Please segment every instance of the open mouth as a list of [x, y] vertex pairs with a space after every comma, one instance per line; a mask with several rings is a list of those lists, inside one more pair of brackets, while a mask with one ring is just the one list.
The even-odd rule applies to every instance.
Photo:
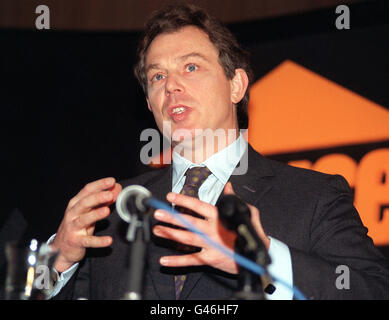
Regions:
[[172, 115], [179, 114], [183, 114], [181, 113], [185, 112], [186, 108], [184, 107], [177, 107], [172, 110]]
[[183, 105], [176, 105], [169, 107], [169, 116], [170, 116], [172, 120], [176, 122], [185, 120], [189, 115], [191, 111], [191, 108], [187, 106]]

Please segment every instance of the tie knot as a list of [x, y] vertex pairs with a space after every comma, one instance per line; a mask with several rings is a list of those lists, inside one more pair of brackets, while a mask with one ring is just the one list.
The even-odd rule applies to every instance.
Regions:
[[[185, 176], [186, 174], [186, 180], [189, 183], [193, 185], [198, 185], [200, 186], [208, 177], [211, 173], [211, 171], [206, 167], [194, 167], [187, 170]], [[186, 181], [185, 184], [187, 183]]]
[[206, 167], [194, 167], [192, 168], [187, 170], [185, 176], [186, 174], [186, 177], [183, 190], [181, 193], [197, 197], [198, 196], [197, 194], [199, 189], [202, 184], [208, 177], [211, 173], [211, 171]]

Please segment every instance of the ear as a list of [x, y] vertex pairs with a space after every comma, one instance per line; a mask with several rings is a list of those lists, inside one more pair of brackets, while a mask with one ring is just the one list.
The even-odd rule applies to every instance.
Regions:
[[245, 94], [249, 83], [248, 76], [245, 70], [239, 68], [235, 70], [235, 75], [231, 81], [230, 80], [231, 88], [231, 101], [235, 104], [239, 103], [241, 101]]
[[146, 98], [147, 106], [150, 112], [151, 111], [152, 113], [152, 109], [151, 106], [149, 102], [149, 100], [150, 99]]

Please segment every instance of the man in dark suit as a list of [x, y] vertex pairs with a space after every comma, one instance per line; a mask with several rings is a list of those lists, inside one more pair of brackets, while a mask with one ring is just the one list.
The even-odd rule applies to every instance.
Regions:
[[[250, 206], [252, 224], [273, 261], [268, 270], [287, 283], [296, 286], [309, 298], [318, 299], [353, 298], [389, 298], [389, 267], [368, 236], [353, 205], [348, 186], [343, 178], [295, 168], [265, 159], [244, 142], [238, 130], [247, 127], [247, 113], [248, 91], [251, 75], [247, 56], [229, 31], [203, 11], [191, 6], [182, 5], [168, 7], [156, 13], [148, 22], [138, 50], [138, 62], [134, 71], [145, 92], [148, 105], [161, 132], [166, 132], [174, 149], [172, 166], [151, 172], [119, 184], [112, 178], [103, 179], [89, 184], [70, 201], [63, 220], [51, 245], [61, 251], [55, 266], [60, 276], [53, 294], [58, 298], [120, 299], [125, 293], [128, 256], [128, 245], [123, 236], [123, 224], [115, 212], [111, 215], [109, 206], [113, 204], [122, 188], [128, 185], [139, 184], [149, 189], [155, 196], [185, 209], [181, 215], [216, 242], [232, 249], [236, 238], [235, 233], [227, 230], [220, 224], [215, 204], [221, 193], [236, 194]], [[182, 228], [182, 224], [162, 210], [157, 210], [152, 217], [153, 236], [147, 255], [143, 299], [221, 299], [230, 297], [237, 288], [237, 263], [219, 252], [196, 234]], [[294, 294], [275, 280], [275, 291], [267, 298], [292, 299]], [[185, 194], [189, 180], [202, 183], [191, 189], [192, 196]], [[344, 285], [339, 284], [339, 267], [347, 272]], [[216, 132], [232, 138], [216, 144]], [[184, 251], [177, 244], [195, 247], [196, 251]], [[189, 208], [194, 214], [186, 214]]]

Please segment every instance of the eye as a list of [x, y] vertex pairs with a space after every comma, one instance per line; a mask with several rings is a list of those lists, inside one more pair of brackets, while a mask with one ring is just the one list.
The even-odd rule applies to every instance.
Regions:
[[188, 72], [192, 72], [197, 70], [198, 68], [198, 66], [194, 64], [188, 64], [187, 66], [186, 64], [185, 70]]
[[159, 73], [158, 73], [154, 75], [151, 79], [152, 82], [159, 81], [163, 79], [164, 78], [163, 74]]

